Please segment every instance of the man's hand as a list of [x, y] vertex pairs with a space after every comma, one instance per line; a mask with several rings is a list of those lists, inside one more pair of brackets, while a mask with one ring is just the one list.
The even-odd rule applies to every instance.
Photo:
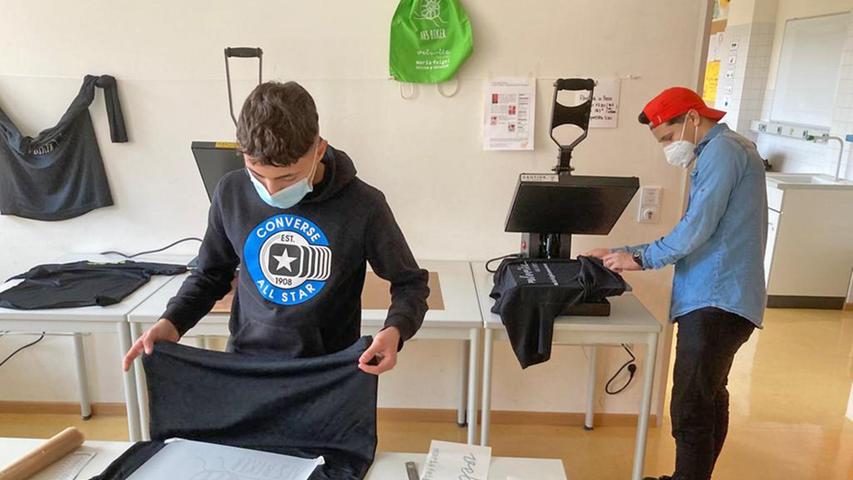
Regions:
[[611, 250], [607, 248], [596, 248], [591, 250], [584, 254], [584, 256], [598, 258], [603, 260], [606, 256], [611, 254]]
[[617, 273], [620, 273], [624, 271], [633, 271], [642, 270], [642, 268], [634, 259], [632, 254], [628, 252], [615, 252], [604, 256], [602, 260], [605, 267]]
[[123, 367], [124, 371], [128, 371], [130, 366], [136, 357], [137, 357], [144, 351], [148, 355], [152, 353], [154, 343], [163, 341], [176, 342], [180, 339], [180, 335], [172, 322], [162, 317], [158, 322], [142, 334], [140, 338], [134, 343], [124, 358], [123, 363]]
[[[362, 355], [359, 359], [359, 369], [369, 374], [378, 375], [394, 368], [397, 361], [397, 351], [400, 339], [400, 333], [397, 327], [391, 326], [381, 331], [375, 336], [371, 345]], [[378, 365], [368, 365], [375, 357], [378, 362]]]

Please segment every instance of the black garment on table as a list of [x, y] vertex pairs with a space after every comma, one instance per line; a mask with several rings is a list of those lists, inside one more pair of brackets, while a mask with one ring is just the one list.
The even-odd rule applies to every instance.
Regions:
[[10, 279], [24, 279], [24, 281], [0, 293], [0, 307], [24, 310], [79, 307], [98, 305], [105, 306], [116, 304], [148, 282], [152, 275], [175, 275], [185, 273], [188, 267], [182, 265], [125, 261], [115, 263], [99, 263], [86, 261], [72, 262], [74, 263], [40, 265]]
[[371, 343], [371, 337], [362, 337], [353, 345], [336, 353], [321, 357], [290, 359], [268, 355], [258, 356], [202, 350], [173, 343], [157, 343], [153, 355], [143, 357], [149, 392], [151, 441], [137, 443], [109, 466], [103, 473], [91, 480], [119, 480], [125, 478], [163, 447], [163, 441], [174, 437], [309, 458], [324, 456], [325, 464], [316, 469], [310, 480], [348, 480], [363, 479], [373, 461], [376, 447], [376, 409], [378, 377], [360, 371], [357, 366], [359, 358]]
[[605, 297], [622, 295], [627, 286], [620, 275], [609, 270], [598, 259], [580, 256], [577, 260], [560, 259], [554, 260], [513, 258], [504, 260], [494, 275], [494, 287], [489, 295], [496, 301], [491, 311], [500, 315], [517, 358], [523, 368], [546, 361], [550, 358], [554, 320], [566, 306], [603, 301]]
[[729, 416], [729, 394], [727, 388], [727, 380], [736, 352], [748, 339], [756, 327], [752, 322], [736, 314], [712, 307], [705, 307], [674, 319], [678, 324], [671, 404], [672, 433], [676, 443], [676, 468], [671, 480], [710, 480], [716, 462], [722, 450], [727, 433]]
[[0, 109], [0, 214], [50, 221], [63, 220], [79, 216], [94, 209], [112, 205], [113, 201], [88, 107], [94, 99], [96, 87], [103, 88], [112, 142], [117, 143], [127, 142], [127, 136], [115, 79], [109, 75], [97, 76], [87, 75], [79, 92], [55, 127], [44, 130], [35, 138], [23, 135], [7, 115]]

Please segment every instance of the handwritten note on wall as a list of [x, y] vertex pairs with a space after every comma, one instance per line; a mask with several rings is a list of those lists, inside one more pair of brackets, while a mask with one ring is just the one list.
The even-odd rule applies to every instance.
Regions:
[[[590, 128], [618, 128], [618, 117], [620, 106], [621, 80], [617, 78], [598, 80], [595, 88], [590, 120]], [[585, 102], [588, 98], [588, 92], [578, 92], [578, 102]]]

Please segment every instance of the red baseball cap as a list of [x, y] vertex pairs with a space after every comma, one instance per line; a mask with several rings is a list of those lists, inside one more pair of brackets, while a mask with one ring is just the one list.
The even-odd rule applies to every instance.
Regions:
[[663, 91], [646, 105], [643, 112], [650, 121], [651, 128], [655, 128], [662, 124], [691, 110], [695, 110], [703, 117], [718, 121], [725, 116], [726, 112], [708, 107], [700, 96], [693, 90], [682, 87], [673, 87]]

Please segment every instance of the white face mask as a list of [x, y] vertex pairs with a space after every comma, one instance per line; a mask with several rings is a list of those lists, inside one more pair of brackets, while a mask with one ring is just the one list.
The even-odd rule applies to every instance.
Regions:
[[[691, 164], [696, 157], [695, 152], [696, 144], [690, 141], [684, 140], [684, 135], [688, 119], [685, 118], [680, 140], [672, 142], [663, 149], [667, 162], [671, 165], [686, 168]], [[698, 124], [696, 127], [694, 138], [698, 137]]]
[[269, 205], [281, 209], [289, 209], [297, 204], [309, 193], [313, 192], [313, 187], [312, 180], [318, 164], [320, 160], [317, 157], [319, 142], [315, 145], [314, 155], [315, 159], [312, 168], [307, 177], [287, 187], [272, 194], [269, 193], [266, 188], [251, 172], [247, 172], [256, 191], [262, 200]]

